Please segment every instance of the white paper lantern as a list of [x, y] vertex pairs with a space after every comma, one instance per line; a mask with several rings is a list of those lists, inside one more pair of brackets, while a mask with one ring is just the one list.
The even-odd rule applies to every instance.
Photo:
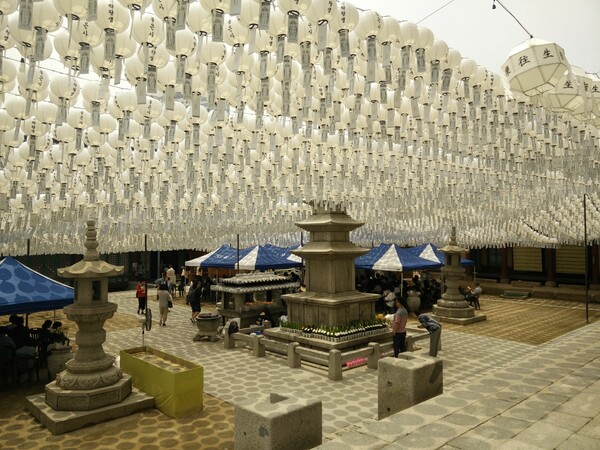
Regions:
[[56, 9], [52, 0], [41, 0], [33, 3], [32, 19], [31, 19], [33, 27], [39, 27], [44, 29], [48, 32], [56, 31], [62, 23], [62, 17]]
[[212, 25], [210, 9], [206, 9], [201, 2], [193, 2], [188, 5], [189, 10], [186, 16], [186, 22], [189, 29], [194, 33], [207, 34], [212, 31]]
[[569, 66], [563, 49], [557, 44], [536, 38], [531, 38], [513, 49], [510, 53], [507, 60], [502, 67], [502, 71], [509, 83], [511, 89], [529, 96], [536, 95], [553, 89], [567, 70]]
[[11, 14], [15, 11], [17, 10], [18, 4], [18, 0], [0, 0], [0, 14], [6, 16], [10, 15]]
[[67, 124], [65, 124], [58, 126], [54, 127], [54, 138], [60, 142], [67, 143], [74, 142], [76, 138], [76, 132], [74, 128]]
[[72, 40], [78, 43], [86, 43], [92, 48], [96, 47], [103, 43], [103, 32], [101, 28], [94, 22], [90, 22], [83, 20], [78, 20], [73, 28], [72, 26]]
[[196, 35], [186, 28], [182, 30], [177, 30], [175, 34], [175, 50], [166, 50], [173, 56], [183, 56], [188, 57], [195, 53], [197, 44], [197, 39]]
[[54, 47], [57, 52], [63, 60], [77, 60], [79, 56], [79, 46], [74, 42], [70, 41], [70, 35], [69, 31], [63, 29], [59, 29], [54, 35]]
[[164, 21], [166, 19], [176, 18], [177, 14], [177, 3], [169, 0], [152, 0], [152, 10], [158, 17]]
[[76, 129], [84, 129], [91, 126], [91, 117], [90, 113], [82, 109], [77, 109], [71, 108], [67, 115], [67, 123], [72, 127]]
[[204, 44], [203, 49], [200, 55], [200, 61], [205, 64], [213, 63], [217, 64], [221, 64], [225, 59], [227, 55], [227, 50], [225, 45], [221, 43], [211, 41]]
[[584, 104], [583, 88], [575, 75], [576, 72], [584, 74], [583, 70], [571, 65], [571, 70], [567, 70], [563, 75], [554, 88], [546, 92], [544, 96], [548, 101], [548, 106], [553, 110], [559, 112], [574, 112]]
[[311, 5], [311, 0], [278, 0], [277, 5], [280, 9], [286, 13], [292, 13], [296, 14], [303, 15], [307, 12]]
[[[15, 46], [15, 41], [11, 36], [10, 31], [8, 26], [3, 26], [1, 27], [0, 28], [0, 48], [3, 49], [7, 49], [11, 48]], [[2, 19], [6, 16], [2, 16], [1, 15], [0, 20], [8, 21], [6, 19]]]
[[36, 118], [45, 124], [54, 124], [58, 111], [58, 106], [49, 102], [38, 102], [36, 105]]
[[208, 10], [210, 11], [215, 10], [219, 10], [228, 13], [229, 11], [230, 4], [230, 0], [201, 0], [202, 5]]
[[131, 35], [134, 40], [140, 44], [147, 46], [154, 47], [162, 43], [165, 37], [164, 29], [164, 25], [162, 21], [154, 15], [149, 13], [145, 13], [139, 16], [134, 16], [132, 23], [132, 33]]
[[374, 11], [369, 10], [365, 11], [362, 11], [359, 16], [360, 16], [359, 21], [353, 32], [360, 38], [358, 39], [364, 40], [371, 36], [377, 36], [381, 30], [383, 26], [383, 19], [381, 15]]
[[2, 63], [2, 70], [0, 73], [0, 83], [9, 83], [15, 80], [17, 76], [17, 69], [14, 63], [10, 60], [4, 59]]

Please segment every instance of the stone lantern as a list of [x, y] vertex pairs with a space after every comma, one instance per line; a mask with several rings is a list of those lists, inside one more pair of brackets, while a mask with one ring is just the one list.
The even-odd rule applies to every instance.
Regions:
[[100, 259], [97, 249], [95, 222], [88, 220], [85, 245], [86, 249], [83, 259], [70, 267], [58, 269], [58, 273], [61, 277], [74, 279], [75, 295], [74, 303], [64, 308], [67, 317], [78, 324], [76, 339], [78, 347], [75, 357], [66, 363], [66, 370], [58, 374], [55, 382], [46, 386], [46, 403], [56, 410], [89, 410], [120, 402], [131, 393], [131, 378], [127, 375], [123, 375], [120, 369], [114, 363], [116, 358], [105, 353], [102, 346], [107, 336], [103, 327], [106, 320], [113, 317], [118, 305], [108, 302], [108, 277], [123, 274], [123, 266], [114, 266]]
[[103, 347], [106, 337], [106, 333], [103, 327], [106, 320], [112, 318], [117, 308], [116, 304], [108, 302], [108, 277], [123, 274], [123, 267], [111, 265], [100, 259], [97, 249], [95, 222], [88, 220], [85, 245], [86, 249], [82, 260], [69, 267], [58, 269], [59, 276], [74, 279], [74, 303], [64, 308], [67, 318], [77, 324], [78, 328], [75, 340], [78, 347], [75, 357], [66, 363], [66, 369], [57, 375], [56, 380], [46, 385], [45, 393], [31, 396], [26, 398], [26, 408], [55, 435], [78, 429], [88, 425], [128, 415], [154, 406], [154, 398], [144, 393], [132, 388], [132, 378], [115, 365], [115, 357], [104, 352]]
[[446, 289], [442, 296], [433, 307], [433, 312], [435, 316], [446, 322], [465, 324], [486, 320], [486, 315], [475, 315], [475, 311], [473, 307], [469, 306], [464, 296], [459, 290], [460, 283], [464, 275], [464, 268], [460, 265], [461, 255], [469, 250], [458, 246], [456, 239], [456, 230], [453, 226], [451, 237], [449, 244], [440, 249], [445, 255], [445, 263], [442, 272]]

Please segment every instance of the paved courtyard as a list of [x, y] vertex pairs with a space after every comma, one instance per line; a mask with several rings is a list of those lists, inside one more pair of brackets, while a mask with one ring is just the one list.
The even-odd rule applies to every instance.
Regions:
[[[443, 335], [444, 395], [383, 420], [377, 422], [377, 371], [362, 367], [345, 371], [343, 381], [329, 381], [325, 370], [309, 365], [290, 370], [284, 358], [270, 353], [264, 358], [254, 358], [248, 349], [223, 350], [223, 342], [192, 341], [196, 327], [189, 322], [189, 310], [182, 299], [177, 299], [165, 327], [156, 326], [144, 335], [145, 344], [203, 365], [205, 372], [205, 408], [202, 413], [178, 420], [171, 419], [155, 409], [54, 437], [24, 410], [24, 396], [43, 392], [45, 373], [41, 373], [41, 382], [30, 385], [24, 379], [19, 386], [2, 391], [0, 402], [0, 432], [3, 448], [53, 449], [84, 448], [191, 448], [214, 449], [233, 448], [233, 416], [235, 403], [273, 391], [305, 398], [319, 398], [323, 403], [324, 449], [365, 448], [600, 448], [600, 305], [590, 305], [590, 325], [586, 325], [584, 304], [565, 301], [535, 299], [513, 300], [484, 295], [480, 303], [488, 321], [466, 326], [444, 324]], [[142, 334], [135, 314], [137, 306], [133, 291], [110, 293], [109, 300], [120, 305], [115, 317], [107, 322], [106, 352], [116, 354], [121, 349], [142, 345]], [[30, 326], [36, 325], [52, 313], [30, 315]], [[427, 352], [427, 342], [420, 341], [423, 348], [418, 352]], [[77, 326], [71, 324], [69, 334], [74, 335]], [[68, 323], [60, 311], [56, 318]], [[156, 301], [150, 301], [151, 308], [157, 310]], [[409, 326], [417, 326], [417, 320], [412, 318]], [[212, 308], [203, 304], [204, 311]]]

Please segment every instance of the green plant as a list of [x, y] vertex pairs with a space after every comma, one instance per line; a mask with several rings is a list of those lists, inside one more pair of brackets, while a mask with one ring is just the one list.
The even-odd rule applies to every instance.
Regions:
[[68, 328], [61, 326], [60, 327], [54, 328], [51, 330], [50, 337], [50, 342], [53, 343], [59, 343], [63, 345], [68, 345], [70, 344], [70, 340], [66, 334], [68, 330]]

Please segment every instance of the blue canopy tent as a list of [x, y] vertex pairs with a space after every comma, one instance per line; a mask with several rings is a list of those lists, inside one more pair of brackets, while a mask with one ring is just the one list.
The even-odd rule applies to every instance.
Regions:
[[23, 314], [60, 309], [74, 302], [74, 288], [51, 279], [27, 267], [9, 255], [0, 262], [0, 315]]
[[217, 261], [210, 258], [202, 262], [202, 267], [225, 268], [230, 269], [249, 270], [284, 269], [302, 266], [302, 262], [293, 261], [287, 258], [278, 255], [264, 246], [258, 245], [251, 247], [239, 250], [239, 268], [237, 262], [237, 251], [233, 249], [234, 252], [232, 256], [228, 256]]
[[212, 264], [224, 263], [224, 261], [235, 260], [237, 256], [237, 250], [229, 245], [223, 245], [215, 250], [209, 253], [185, 262], [185, 266], [190, 267], [219, 267]]
[[430, 269], [440, 267], [440, 264], [426, 259], [421, 258], [396, 244], [380, 244], [379, 246], [372, 249], [367, 253], [355, 259], [355, 267], [359, 269], [364, 269], [401, 272], [408, 271]]
[[302, 263], [302, 258], [290, 252], [293, 250], [296, 250], [302, 247], [298, 245], [287, 247], [281, 247], [270, 244], [266, 244], [263, 246], [273, 253], [279, 256], [294, 262]]
[[[445, 254], [437, 248], [434, 244], [428, 243], [414, 247], [408, 248], [407, 249], [409, 252], [423, 259], [437, 263], [440, 267], [445, 264]], [[461, 258], [461, 266], [474, 266], [474, 261], [469, 259]]]

